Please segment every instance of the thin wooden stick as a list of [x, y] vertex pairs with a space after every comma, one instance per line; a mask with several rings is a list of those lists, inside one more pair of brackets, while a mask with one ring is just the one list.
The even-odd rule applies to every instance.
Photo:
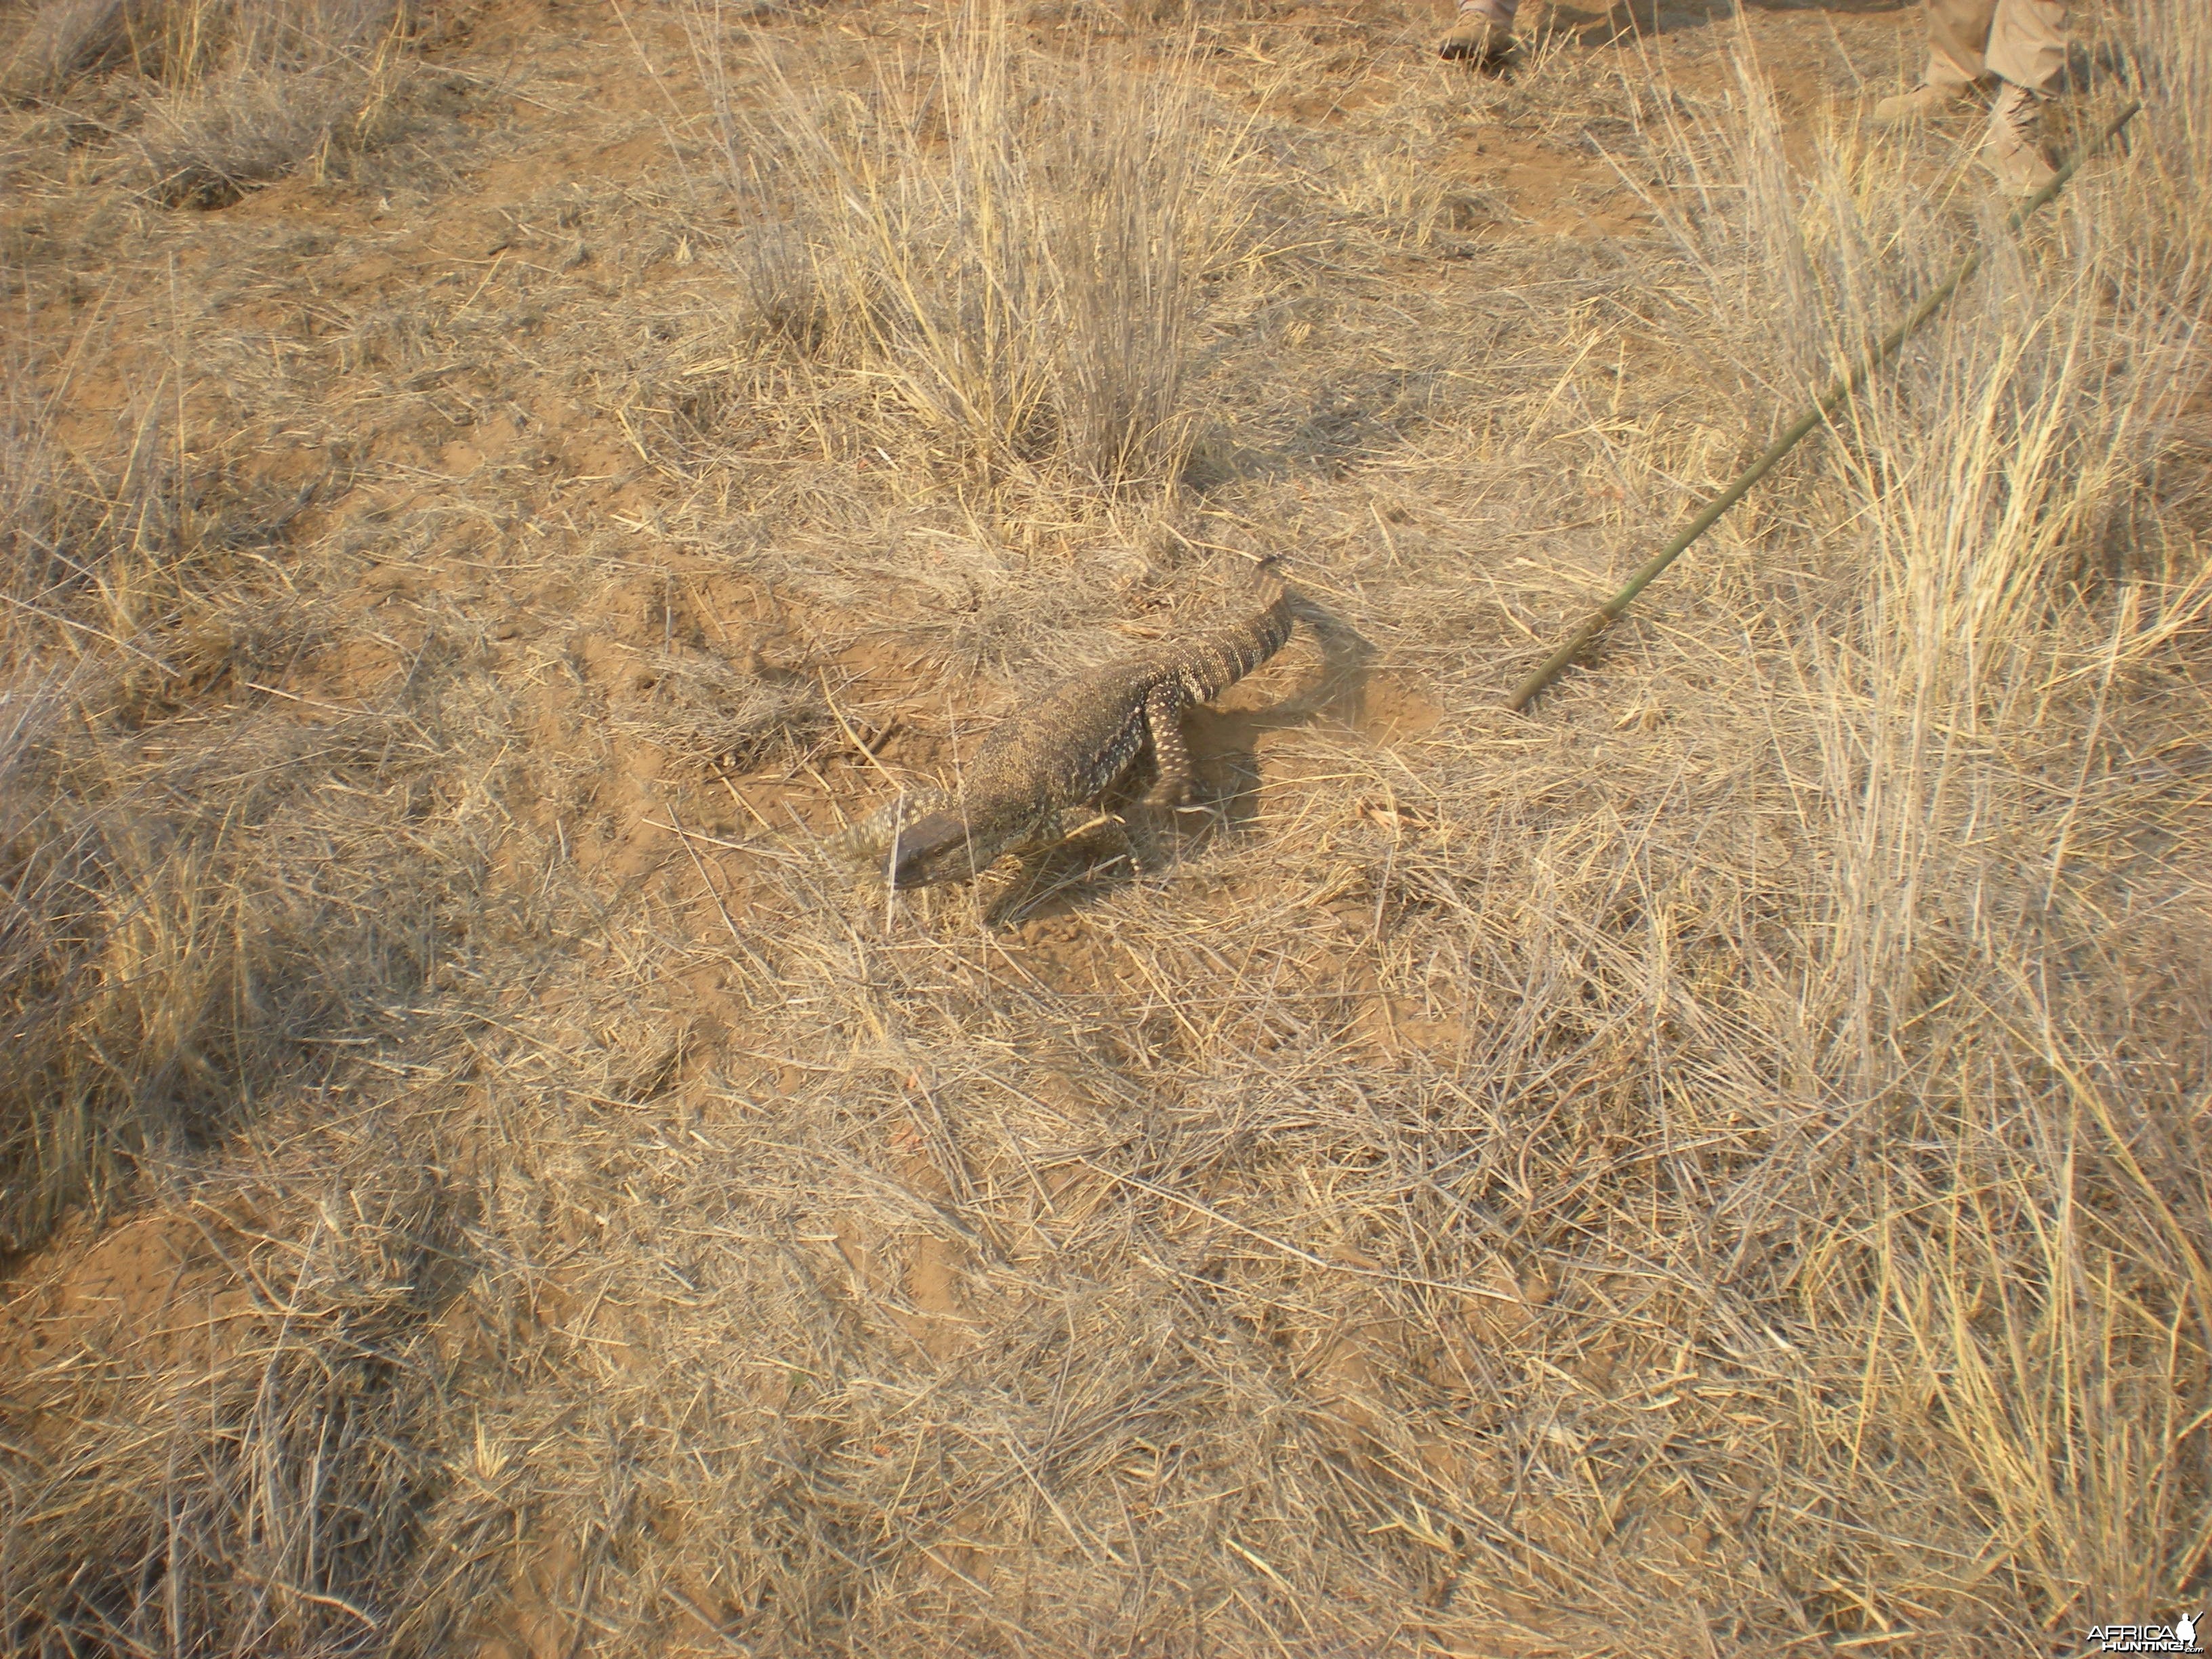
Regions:
[[[1920, 301], [1905, 320], [1868, 352], [1849, 374], [1833, 383], [1670, 543], [1635, 572], [1626, 585], [1572, 632], [1513, 692], [1505, 706], [1520, 712], [1573, 661], [1581, 650], [1625, 611], [1636, 597], [1807, 435], [1849, 401], [1877, 368], [1895, 354], [1907, 338], [1948, 302], [1984, 260], [1985, 252], [1978, 248], [1968, 255], [1946, 281]], [[2008, 216], [2006, 229], [2012, 232], [2056, 196], [2083, 165], [2116, 137], [2142, 106], [2132, 100], [2103, 132], [2065, 162], [2049, 182]]]

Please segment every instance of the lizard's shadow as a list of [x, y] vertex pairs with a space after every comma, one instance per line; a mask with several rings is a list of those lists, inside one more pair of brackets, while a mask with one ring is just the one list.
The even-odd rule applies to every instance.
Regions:
[[1050, 919], [1079, 911], [1115, 889], [1164, 872], [1200, 852], [1221, 834], [1247, 832], [1257, 818], [1262, 776], [1256, 750], [1263, 734], [1328, 720], [1357, 727], [1364, 716], [1373, 645], [1343, 620], [1302, 593], [1293, 598], [1293, 611], [1320, 647], [1320, 667], [1308, 684], [1267, 708], [1248, 710], [1194, 707], [1183, 719], [1196, 783], [1191, 811], [1174, 814], [1172, 824], [1133, 809], [1152, 780], [1149, 766], [1105, 803], [1103, 811], [1122, 814], [1136, 827], [1131, 835], [1106, 829], [1060, 846], [1028, 865], [986, 908], [986, 920], [994, 927]]

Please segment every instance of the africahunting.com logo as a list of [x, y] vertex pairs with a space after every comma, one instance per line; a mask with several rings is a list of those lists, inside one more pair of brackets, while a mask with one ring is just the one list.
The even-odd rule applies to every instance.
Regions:
[[2155, 1654], [2200, 1655], [2204, 1651], [2197, 1642], [2198, 1623], [2205, 1615], [2202, 1613], [2180, 1617], [2172, 1627], [2152, 1625], [2112, 1625], [2089, 1628], [2085, 1638], [2094, 1653], [2136, 1655]]

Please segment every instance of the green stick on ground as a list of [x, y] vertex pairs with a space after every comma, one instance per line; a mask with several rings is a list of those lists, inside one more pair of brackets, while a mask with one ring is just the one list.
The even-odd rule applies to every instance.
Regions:
[[[1512, 692], [1506, 707], [1519, 712], [1565, 669], [1589, 642], [1622, 614], [1645, 586], [1658, 576], [1802, 439], [1840, 409], [1917, 328], [1942, 307], [1983, 263], [1984, 252], [1978, 249], [1969, 254], [1942, 284], [1923, 298], [1899, 325], [1868, 352], [1849, 374], [1833, 383], [1667, 546], [1637, 570], [1624, 586], [1579, 626]], [[2007, 217], [2005, 229], [2013, 231], [2057, 195], [2084, 164], [2115, 137], [2142, 106], [2132, 100], [2102, 132], [2064, 162], [2050, 181]]]

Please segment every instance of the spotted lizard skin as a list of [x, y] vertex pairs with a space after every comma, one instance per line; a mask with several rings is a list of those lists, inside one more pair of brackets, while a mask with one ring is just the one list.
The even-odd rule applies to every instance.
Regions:
[[1187, 801], [1192, 784], [1190, 757], [1180, 723], [1187, 708], [1213, 698], [1277, 653], [1292, 631], [1291, 595], [1270, 560], [1261, 562], [1234, 617], [1064, 679], [989, 732], [960, 776], [958, 791], [915, 791], [893, 801], [836, 838], [833, 848], [848, 861], [888, 878], [892, 887], [908, 889], [972, 879], [1007, 854], [1027, 854], [1049, 846], [1097, 817], [1097, 805], [1149, 754], [1155, 763], [1156, 781], [1143, 799], [1146, 806], [1173, 809]]

